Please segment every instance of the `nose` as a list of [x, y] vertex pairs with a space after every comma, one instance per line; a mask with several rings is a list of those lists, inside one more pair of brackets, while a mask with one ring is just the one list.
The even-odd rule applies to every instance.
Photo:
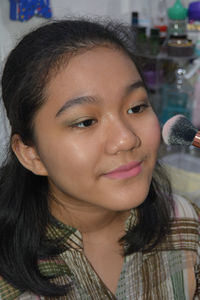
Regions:
[[135, 132], [131, 125], [127, 124], [121, 120], [110, 120], [109, 124], [106, 130], [106, 134], [105, 151], [109, 154], [116, 154], [119, 152], [124, 151], [128, 151], [133, 150], [133, 149], [138, 147], [141, 143], [141, 141], [139, 137]]

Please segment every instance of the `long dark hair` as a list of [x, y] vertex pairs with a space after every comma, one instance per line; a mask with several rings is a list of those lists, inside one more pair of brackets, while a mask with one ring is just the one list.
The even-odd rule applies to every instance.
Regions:
[[[25, 144], [34, 144], [34, 138], [33, 121], [35, 114], [45, 102], [45, 87], [51, 77], [69, 60], [72, 55], [99, 45], [118, 48], [125, 52], [133, 61], [141, 74], [137, 63], [138, 59], [135, 55], [135, 44], [134, 33], [130, 28], [111, 22], [99, 22], [79, 19], [80, 20], [61, 20], [51, 22], [33, 31], [24, 37], [10, 54], [5, 65], [2, 81], [2, 95], [7, 114], [11, 127], [11, 136], [18, 133]], [[61, 247], [53, 241], [46, 241], [46, 229], [51, 220], [51, 216], [48, 205], [48, 182], [46, 177], [37, 176], [22, 166], [10, 147], [7, 160], [0, 170], [0, 275], [12, 285], [22, 291], [30, 291], [36, 294], [53, 297], [67, 294], [68, 286], [56, 286], [39, 271], [38, 262], [39, 257], [49, 258], [63, 251]], [[130, 228], [121, 241], [125, 246], [125, 255], [138, 251], [145, 251], [157, 244], [169, 229], [171, 192], [169, 183], [162, 173], [162, 169], [157, 163], [147, 199], [137, 208], [138, 220], [137, 225]]]

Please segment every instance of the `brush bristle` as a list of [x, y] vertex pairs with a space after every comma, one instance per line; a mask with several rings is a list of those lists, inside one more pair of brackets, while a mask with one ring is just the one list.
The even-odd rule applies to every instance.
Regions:
[[195, 136], [197, 131], [198, 131], [193, 125], [185, 116], [181, 115], [176, 115], [170, 119], [164, 124], [162, 132], [162, 136], [164, 141], [167, 145], [191, 145]]

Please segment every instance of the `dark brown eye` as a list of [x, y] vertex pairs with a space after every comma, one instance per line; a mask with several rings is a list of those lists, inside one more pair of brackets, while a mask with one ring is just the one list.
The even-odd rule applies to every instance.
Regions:
[[128, 112], [127, 110], [128, 114], [135, 114], [143, 112], [148, 106], [147, 104], [140, 104], [142, 105], [137, 105], [133, 107], [129, 108]]
[[74, 124], [73, 123], [73, 127], [84, 128], [92, 126], [96, 121], [93, 119], [86, 119], [88, 120], [84, 120], [78, 123]]

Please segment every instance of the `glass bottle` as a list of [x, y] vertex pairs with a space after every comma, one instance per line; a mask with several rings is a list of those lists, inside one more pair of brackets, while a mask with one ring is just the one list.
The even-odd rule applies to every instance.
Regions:
[[178, 66], [177, 70], [175, 72], [175, 82], [173, 83], [165, 83], [162, 88], [161, 95], [163, 105], [162, 110], [161, 119], [161, 123], [163, 124], [169, 119], [175, 115], [178, 114], [182, 114], [186, 116], [187, 118], [191, 120], [193, 103], [192, 101], [193, 97], [193, 89], [190, 83], [185, 77], [186, 70], [181, 66]]
[[151, 55], [157, 55], [159, 53], [160, 49], [160, 30], [157, 28], [151, 28], [150, 32], [149, 43], [149, 50]]

